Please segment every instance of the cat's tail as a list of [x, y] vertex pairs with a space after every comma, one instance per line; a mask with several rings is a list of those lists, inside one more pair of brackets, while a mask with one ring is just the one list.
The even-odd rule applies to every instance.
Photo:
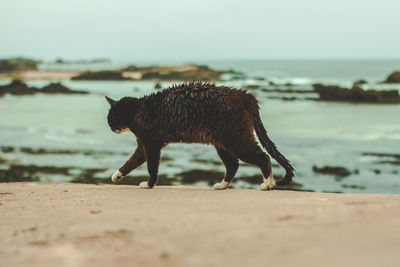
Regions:
[[[273, 158], [285, 169], [286, 173], [285, 177], [277, 182], [276, 184], [281, 186], [290, 184], [294, 175], [295, 170], [288, 159], [285, 158], [278, 150], [273, 142], [268, 136], [266, 131], [262, 123], [259, 113], [259, 109], [257, 101], [253, 95], [253, 98], [251, 106], [251, 114], [252, 114], [255, 131], [258, 137], [258, 138], [262, 145]], [[256, 101], [254, 104], [254, 100]]]

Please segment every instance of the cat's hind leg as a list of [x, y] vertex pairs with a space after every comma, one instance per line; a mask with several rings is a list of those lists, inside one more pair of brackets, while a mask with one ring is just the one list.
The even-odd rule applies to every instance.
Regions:
[[256, 141], [253, 134], [245, 134], [235, 142], [224, 148], [236, 157], [245, 162], [259, 167], [262, 173], [263, 177], [263, 182], [260, 187], [260, 190], [270, 190], [275, 186], [275, 182], [273, 177], [270, 159], [268, 155], [263, 151]]
[[224, 164], [226, 169], [226, 173], [225, 176], [221, 182], [219, 183], [214, 184], [213, 188], [217, 190], [223, 190], [227, 188], [236, 173], [239, 166], [238, 159], [233, 156], [225, 150], [221, 148], [216, 147], [217, 152], [219, 156]]

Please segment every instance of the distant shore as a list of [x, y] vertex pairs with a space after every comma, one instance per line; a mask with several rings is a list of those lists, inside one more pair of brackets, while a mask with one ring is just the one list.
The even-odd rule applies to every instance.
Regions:
[[54, 183], [0, 183], [0, 259], [0, 266], [109, 266], [115, 264], [119, 266], [336, 266], [397, 266], [400, 241], [400, 217], [398, 213], [400, 206], [400, 195], [352, 194], [340, 194], [280, 191], [263, 192], [256, 190], [235, 189], [220, 191], [190, 187], [161, 186], [150, 190], [140, 189], [136, 186], [90, 185]]

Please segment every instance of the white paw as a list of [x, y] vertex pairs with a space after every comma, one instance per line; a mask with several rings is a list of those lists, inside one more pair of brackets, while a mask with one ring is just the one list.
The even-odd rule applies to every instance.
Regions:
[[139, 186], [141, 189], [150, 189], [149, 185], [148, 187], [148, 182], [144, 181], [140, 183]]
[[223, 190], [227, 188], [229, 185], [231, 183], [224, 180], [223, 180], [219, 183], [214, 184], [213, 188], [216, 190]]
[[266, 180], [265, 178], [263, 179], [264, 181], [260, 186], [260, 190], [264, 191], [267, 190], [271, 190], [274, 186], [275, 188], [275, 183], [272, 173], [271, 174]]
[[111, 180], [115, 183], [123, 179], [124, 177], [120, 171], [118, 170], [111, 176]]

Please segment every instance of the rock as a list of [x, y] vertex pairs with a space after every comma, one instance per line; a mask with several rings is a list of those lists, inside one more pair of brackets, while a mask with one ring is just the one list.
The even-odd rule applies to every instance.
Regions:
[[369, 83], [367, 81], [363, 79], [360, 79], [356, 81], [353, 83], [353, 86], [357, 86]]
[[396, 71], [392, 73], [386, 78], [386, 80], [382, 83], [400, 83], [400, 71]]
[[0, 96], [2, 96], [7, 93], [15, 95], [31, 95], [37, 93], [37, 89], [36, 88], [28, 87], [26, 84], [19, 80], [14, 80], [9, 84], [4, 86], [0, 86]]
[[314, 165], [312, 169], [315, 173], [326, 174], [331, 174], [336, 176], [337, 177], [345, 177], [350, 175], [351, 173], [350, 171], [343, 167], [329, 166], [325, 166], [321, 168], [319, 168], [315, 166]]
[[157, 89], [161, 89], [162, 87], [160, 82], [159, 81], [157, 82], [156, 83], [154, 88]]
[[129, 66], [123, 69], [123, 71], [130, 72], [134, 72], [139, 71], [143, 68], [140, 68], [134, 65], [129, 65]]
[[41, 89], [38, 89], [33, 87], [29, 87], [23, 82], [19, 80], [14, 80], [9, 84], [4, 86], [0, 86], [0, 97], [6, 94], [7, 93], [15, 95], [30, 95], [38, 93], [43, 93], [52, 94], [56, 93], [69, 94], [86, 94], [89, 92], [81, 91], [77, 91], [71, 90], [68, 88], [58, 83], [53, 83], [46, 86]]
[[345, 88], [338, 86], [327, 86], [320, 84], [313, 84], [314, 89], [319, 95], [319, 100], [328, 101], [358, 102], [369, 103], [400, 103], [400, 98], [398, 90], [387, 90], [383, 91], [371, 90], [364, 90], [357, 85], [353, 86], [351, 89]]
[[245, 86], [245, 88], [250, 90], [257, 89], [258, 89], [262, 86], [255, 84], [253, 85], [249, 85]]
[[44, 87], [39, 91], [43, 93], [55, 94], [59, 93], [66, 94], [88, 94], [88, 92], [84, 91], [80, 91], [72, 90], [66, 87], [59, 83], [52, 83]]
[[83, 59], [77, 60], [66, 60], [62, 58], [56, 58], [56, 59], [54, 62], [54, 63], [59, 64], [93, 64], [106, 63], [110, 63], [111, 61], [110, 59], [104, 58], [96, 58], [87, 60]]
[[71, 78], [73, 80], [131, 80], [130, 78], [124, 77], [120, 71], [86, 71], [76, 76]]
[[230, 80], [234, 81], [235, 80], [246, 80], [247, 77], [244, 75], [234, 75], [230, 77]]
[[289, 93], [294, 94], [306, 94], [315, 93], [315, 91], [314, 90], [304, 89], [286, 89], [274, 88], [270, 89], [266, 88], [262, 88], [261, 91], [265, 92], [274, 93], [280, 93], [285, 94]]
[[164, 66], [151, 66], [139, 67], [132, 65], [120, 70], [124, 73], [133, 72], [142, 74], [141, 75], [140, 79], [145, 80], [150, 80], [173, 81], [173, 80], [180, 81], [189, 81], [193, 80], [214, 81], [218, 81], [221, 79], [221, 75], [227, 73], [232, 73], [232, 70], [223, 71], [210, 69], [209, 67], [204, 65], [200, 65]]
[[37, 70], [37, 65], [39, 62], [34, 60], [22, 58], [14, 58], [10, 59], [6, 59], [0, 60], [0, 73], [3, 72], [15, 72], [20, 71]]
[[65, 64], [66, 63], [64, 59], [60, 58], [57, 58], [55, 61], [56, 64]]

